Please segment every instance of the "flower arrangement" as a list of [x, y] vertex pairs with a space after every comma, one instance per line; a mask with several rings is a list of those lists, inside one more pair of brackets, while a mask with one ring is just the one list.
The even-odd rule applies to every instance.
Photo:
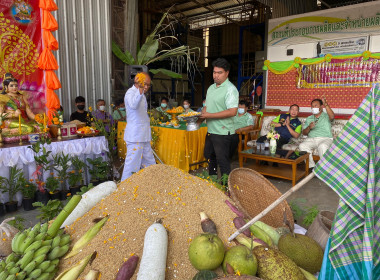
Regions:
[[273, 130], [267, 134], [267, 139], [272, 140], [278, 140], [280, 138], [280, 134], [279, 134]]
[[72, 164], [71, 162], [71, 158], [69, 154], [59, 153], [57, 154], [52, 156], [53, 158], [53, 164], [54, 162], [53, 168], [57, 173], [58, 174], [59, 182], [62, 186], [62, 190], [64, 190], [66, 186], [66, 180], [68, 177], [68, 170]]
[[59, 127], [63, 125], [63, 115], [57, 112], [56, 111], [53, 115], [52, 122], [54, 125], [60, 126]]
[[68, 181], [70, 186], [76, 186], [79, 184], [77, 183], [83, 184], [83, 173], [86, 166], [86, 163], [81, 160], [78, 156], [76, 156], [71, 159], [72, 165], [72, 170], [69, 172], [68, 177]]
[[53, 194], [57, 192], [59, 187], [59, 182], [57, 178], [52, 176], [50, 177], [48, 177], [46, 181], [46, 187], [50, 194]]
[[40, 124], [43, 124], [44, 123], [44, 119], [43, 114], [36, 114], [35, 117], [35, 121]]
[[144, 87], [145, 85], [146, 78], [146, 74], [145, 74], [142, 72], [141, 72], [137, 74], [136, 77], [137, 83], [138, 83], [140, 87]]

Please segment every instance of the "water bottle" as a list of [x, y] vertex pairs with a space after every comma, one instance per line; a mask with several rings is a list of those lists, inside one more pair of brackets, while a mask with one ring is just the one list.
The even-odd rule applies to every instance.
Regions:
[[265, 140], [264, 144], [265, 142], [265, 150], [269, 150], [269, 141], [267, 140]]

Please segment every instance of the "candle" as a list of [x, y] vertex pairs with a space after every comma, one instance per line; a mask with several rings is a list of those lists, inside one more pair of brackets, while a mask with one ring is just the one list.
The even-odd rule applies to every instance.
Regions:
[[43, 124], [44, 128], [44, 132], [46, 132], [46, 115], [44, 112], [44, 123]]
[[19, 133], [21, 136], [21, 113], [19, 116]]

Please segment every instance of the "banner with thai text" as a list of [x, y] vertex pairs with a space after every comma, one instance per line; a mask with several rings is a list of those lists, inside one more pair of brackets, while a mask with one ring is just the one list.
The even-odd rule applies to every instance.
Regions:
[[356, 57], [358, 58], [342, 59], [332, 59], [331, 62], [326, 62], [309, 65], [302, 65], [298, 70], [297, 88], [320, 88], [343, 87], [368, 87], [372, 86], [372, 83], [380, 81], [380, 63], [378, 59], [369, 58], [368, 60], [363, 60], [363, 57]]
[[44, 72], [38, 68], [38, 60], [43, 47], [42, 42], [41, 17], [39, 5], [39, 0], [9, 0], [0, 2], [0, 72], [1, 92], [3, 87], [2, 82], [5, 73], [11, 73], [19, 82], [19, 91], [28, 97], [29, 104], [34, 112], [41, 112], [45, 106], [45, 93]]
[[317, 47], [317, 57], [321, 57], [327, 54], [335, 55], [354, 54], [361, 54], [368, 49], [368, 39], [367, 35], [362, 37], [352, 38], [338, 39], [318, 42]]

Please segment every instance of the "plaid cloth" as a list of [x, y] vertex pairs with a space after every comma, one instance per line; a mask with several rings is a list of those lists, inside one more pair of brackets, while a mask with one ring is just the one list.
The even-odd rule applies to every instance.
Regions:
[[380, 156], [380, 86], [375, 84], [335, 141], [314, 169], [314, 173], [341, 197], [330, 235], [330, 239], [325, 252], [325, 257], [319, 279], [369, 279], [380, 279]]

